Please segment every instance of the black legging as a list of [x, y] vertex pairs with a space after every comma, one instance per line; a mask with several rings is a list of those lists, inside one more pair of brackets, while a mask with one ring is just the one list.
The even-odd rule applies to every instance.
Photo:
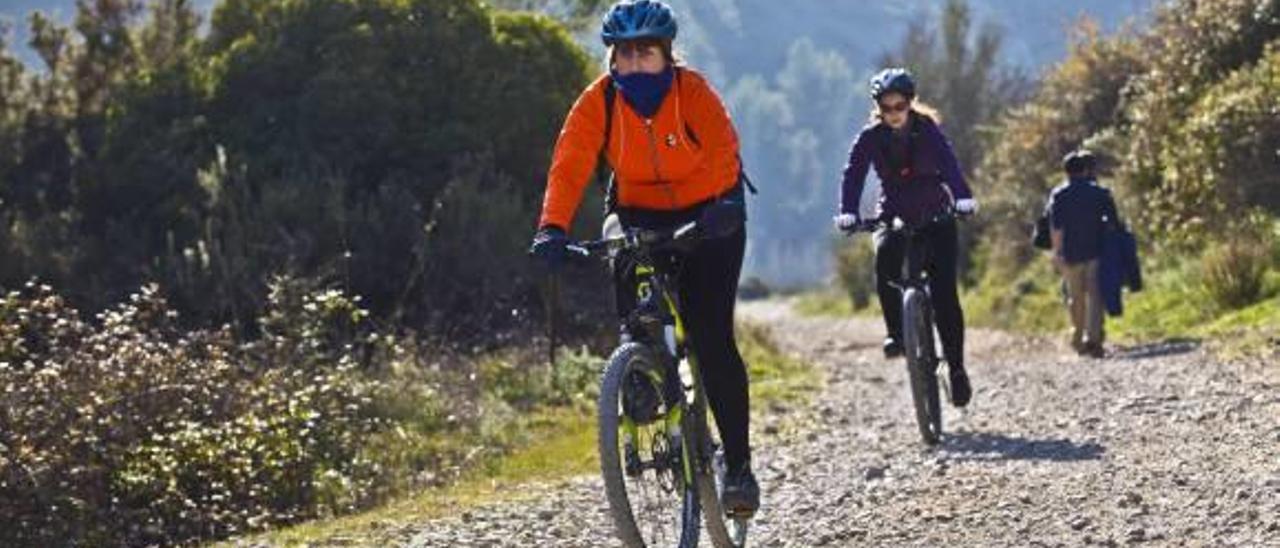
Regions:
[[[963, 368], [964, 320], [957, 290], [957, 266], [958, 244], [956, 222], [950, 221], [932, 223], [918, 232], [913, 246], [920, 252], [925, 253], [925, 270], [928, 274], [929, 287], [935, 322], [942, 342], [944, 355], [949, 365], [958, 368]], [[906, 240], [903, 233], [882, 229], [874, 234], [876, 249], [876, 285], [888, 336], [901, 342], [902, 335], [902, 292], [888, 283], [902, 278]]]
[[[740, 469], [750, 458], [749, 431], [749, 398], [747, 370], [736, 344], [734, 329], [734, 312], [739, 277], [745, 250], [746, 234], [743, 228], [730, 237], [700, 240], [692, 251], [683, 255], [677, 280], [678, 296], [691, 350], [698, 360], [704, 386], [724, 445], [726, 464], [732, 470]], [[624, 314], [634, 306], [635, 292], [632, 272], [620, 272], [615, 279], [619, 313]], [[643, 223], [651, 229], [653, 223]]]

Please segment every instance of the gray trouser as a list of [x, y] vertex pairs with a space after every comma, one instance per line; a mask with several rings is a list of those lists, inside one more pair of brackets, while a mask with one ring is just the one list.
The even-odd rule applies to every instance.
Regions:
[[1068, 263], [1061, 269], [1066, 286], [1066, 299], [1073, 328], [1072, 343], [1074, 347], [1080, 348], [1087, 344], [1102, 344], [1104, 340], [1103, 324], [1104, 318], [1104, 309], [1098, 279], [1098, 259], [1078, 263]]

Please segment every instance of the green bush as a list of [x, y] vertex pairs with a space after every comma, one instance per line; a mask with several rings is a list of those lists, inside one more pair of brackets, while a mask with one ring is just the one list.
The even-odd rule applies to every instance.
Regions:
[[[68, 543], [142, 545], [214, 537], [314, 516], [321, 506], [349, 499], [362, 500], [374, 477], [373, 463], [358, 456], [361, 441], [381, 426], [367, 411], [376, 384], [355, 374], [355, 361], [342, 350], [328, 346], [347, 334], [333, 330], [332, 314], [354, 310], [349, 300], [330, 292], [301, 300], [301, 309], [272, 308], [273, 325], [292, 324], [303, 329], [274, 331], [258, 345], [238, 346], [229, 330], [184, 332], [156, 287], [146, 287], [125, 304], [101, 314], [91, 325], [47, 286], [31, 284], [0, 299], [0, 500], [0, 513], [9, 525], [0, 531], [0, 545], [47, 545]], [[296, 304], [275, 300], [272, 307]], [[331, 485], [341, 484], [341, 496]]]
[[1176, 128], [1161, 158], [1164, 165], [1162, 191], [1155, 194], [1156, 203], [1163, 214], [1180, 220], [1178, 235], [1200, 236], [1206, 233], [1228, 233], [1220, 228], [1239, 217], [1239, 212], [1255, 208], [1280, 215], [1280, 194], [1275, 191], [1280, 182], [1276, 167], [1276, 151], [1280, 149], [1280, 40], [1271, 43], [1257, 64], [1244, 67], [1207, 89]]
[[1086, 143], [1097, 148], [1100, 155], [1115, 155], [1110, 139], [1105, 138], [1123, 119], [1124, 90], [1135, 73], [1145, 71], [1146, 57], [1137, 40], [1129, 36], [1103, 37], [1096, 25], [1086, 22], [1074, 30], [1073, 41], [1068, 57], [1047, 72], [1031, 101], [1006, 113], [995, 130], [987, 153], [973, 178], [974, 191], [983, 203], [983, 213], [973, 219], [978, 241], [987, 243], [974, 262], [989, 272], [974, 272], [974, 279], [983, 279], [994, 272], [999, 280], [1013, 280], [1037, 254], [1029, 239], [1035, 221], [1043, 210], [1050, 190], [1065, 180], [1059, 162], [1064, 154]]
[[[0, 287], [16, 287], [33, 275], [50, 281], [78, 307], [99, 311], [144, 283], [160, 283], [189, 327], [232, 323], [247, 333], [264, 310], [271, 277], [284, 274], [331, 283], [361, 296], [373, 316], [415, 328], [449, 330], [444, 337], [490, 341], [531, 316], [511, 311], [536, 306], [523, 252], [534, 224], [558, 127], [588, 79], [589, 60], [560, 24], [546, 17], [496, 12], [477, 0], [278, 2], [227, 0], [217, 3], [204, 36], [190, 2], [160, 2], [145, 21], [132, 2], [81, 2], [74, 29], [40, 16], [32, 18], [33, 43], [46, 64], [44, 72], [26, 71], [0, 46]], [[576, 280], [599, 291], [598, 279]]]
[[856, 237], [849, 239], [841, 239], [836, 244], [836, 260], [837, 278], [840, 286], [849, 298], [855, 310], [867, 307], [875, 293], [875, 276], [874, 247], [870, 237]]
[[[1196, 247], [1206, 230], [1213, 231], [1235, 215], [1240, 188], [1260, 184], [1275, 187], [1275, 169], [1261, 171], [1264, 180], [1255, 182], [1235, 177], [1254, 171], [1256, 145], [1274, 141], [1276, 114], [1255, 109], [1274, 101], [1274, 69], [1265, 68], [1268, 47], [1280, 36], [1280, 0], [1222, 0], [1210, 3], [1182, 0], [1157, 8], [1152, 28], [1142, 34], [1143, 46], [1149, 53], [1149, 69], [1133, 76], [1129, 86], [1125, 148], [1119, 176], [1127, 199], [1145, 206], [1134, 213], [1140, 227], [1187, 250]], [[1274, 143], [1262, 160], [1274, 163]], [[1217, 165], [1202, 162], [1226, 162]]]
[[[985, 211], [976, 221], [982, 247], [974, 263], [983, 269], [974, 277], [982, 281], [976, 305], [1000, 325], [1033, 303], [1049, 304], [1044, 290], [1027, 293], [1025, 299], [1012, 297], [1008, 288], [1034, 282], [1026, 274], [1037, 254], [1030, 246], [1031, 226], [1045, 205], [1048, 190], [1063, 180], [1058, 161], [1066, 151], [1083, 145], [1094, 149], [1104, 159], [1101, 183], [1114, 191], [1122, 218], [1135, 230], [1145, 259], [1199, 258], [1207, 243], [1237, 238], [1236, 224], [1244, 212], [1258, 212], [1271, 223], [1278, 215], [1275, 152], [1280, 145], [1280, 118], [1276, 99], [1280, 85], [1280, 0], [1224, 0], [1217, 2], [1178, 0], [1157, 7], [1148, 28], [1132, 28], [1104, 38], [1093, 25], [1084, 25], [1066, 60], [1046, 73], [1040, 89], [1029, 104], [1012, 110], [997, 127], [991, 147], [973, 181]], [[1245, 251], [1218, 249], [1185, 282], [1217, 293], [1223, 307], [1257, 297], [1255, 266], [1234, 273], [1227, 263]], [[1174, 270], [1169, 261], [1151, 263], [1157, 274]]]
[[1229, 310], [1241, 308], [1257, 302], [1263, 294], [1265, 276], [1271, 264], [1270, 246], [1259, 240], [1249, 238], [1229, 241], [1215, 246], [1206, 252], [1201, 259], [1201, 282], [1206, 293], [1220, 309]]
[[1067, 311], [1063, 304], [1061, 277], [1052, 267], [1047, 256], [1041, 255], [1015, 274], [1012, 279], [1003, 278], [1003, 274], [993, 270], [976, 286], [976, 290], [964, 294], [963, 306], [967, 321], [975, 325], [1026, 332], [1050, 332], [1062, 329], [1068, 325]]

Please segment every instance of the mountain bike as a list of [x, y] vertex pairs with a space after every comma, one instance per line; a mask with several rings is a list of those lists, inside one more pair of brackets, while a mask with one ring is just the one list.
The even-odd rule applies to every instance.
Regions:
[[865, 221], [854, 228], [853, 232], [871, 232], [882, 228], [900, 233], [905, 241], [903, 272], [902, 278], [889, 284], [902, 291], [902, 334], [909, 381], [917, 425], [923, 441], [928, 445], [935, 445], [940, 442], [943, 431], [939, 381], [939, 367], [942, 362], [938, 356], [934, 340], [933, 311], [925, 268], [927, 261], [927, 246], [917, 244], [916, 239], [927, 226], [952, 221], [957, 217], [953, 211], [946, 211], [917, 226], [912, 226], [896, 216]]
[[727, 513], [721, 506], [720, 496], [725, 470], [715, 435], [708, 426], [708, 405], [696, 357], [689, 352], [676, 290], [679, 253], [701, 236], [696, 221], [669, 232], [627, 228], [600, 240], [571, 244], [568, 248], [573, 256], [609, 258], [615, 268], [632, 268], [636, 279], [636, 306], [622, 321], [622, 341], [606, 363], [598, 403], [598, 447], [608, 503], [618, 536], [630, 547], [696, 546], [700, 535], [700, 514], [705, 520], [707, 532], [716, 548], [744, 547], [751, 515]]

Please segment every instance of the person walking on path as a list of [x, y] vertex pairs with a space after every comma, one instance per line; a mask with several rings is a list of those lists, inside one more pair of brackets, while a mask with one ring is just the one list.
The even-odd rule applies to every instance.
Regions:
[[1115, 203], [1110, 191], [1097, 183], [1096, 170], [1096, 158], [1090, 151], [1082, 149], [1070, 153], [1064, 157], [1063, 164], [1068, 180], [1051, 191], [1047, 207], [1050, 229], [1052, 257], [1055, 267], [1063, 278], [1066, 290], [1066, 303], [1072, 325], [1071, 345], [1076, 352], [1082, 355], [1098, 358], [1104, 357], [1104, 304], [1099, 283], [1099, 265], [1106, 231], [1112, 228], [1119, 229], [1120, 225]]

